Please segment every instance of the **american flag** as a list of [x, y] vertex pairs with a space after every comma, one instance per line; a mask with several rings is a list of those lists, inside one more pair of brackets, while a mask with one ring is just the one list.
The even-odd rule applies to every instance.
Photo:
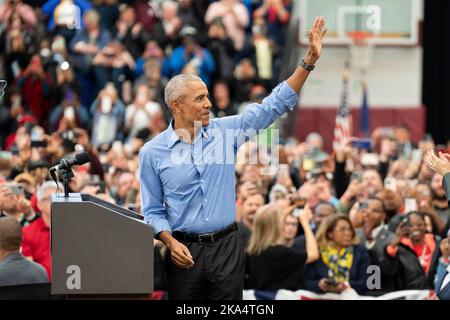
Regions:
[[343, 78], [342, 88], [341, 99], [340, 105], [336, 115], [334, 134], [333, 145], [334, 148], [338, 147], [343, 145], [347, 139], [349, 139], [352, 135], [352, 118], [348, 106], [348, 90], [350, 73], [348, 64], [347, 64], [344, 71]]

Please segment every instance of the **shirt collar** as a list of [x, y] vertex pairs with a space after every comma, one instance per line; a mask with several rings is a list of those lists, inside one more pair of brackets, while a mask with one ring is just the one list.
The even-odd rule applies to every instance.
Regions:
[[372, 239], [376, 239], [376, 238], [378, 235], [383, 229], [385, 225], [385, 224], [383, 221], [379, 226], [373, 229], [371, 235], [372, 235]]
[[168, 137], [167, 144], [168, 148], [172, 148], [175, 144], [181, 141], [179, 137], [175, 132], [173, 128], [174, 120], [172, 120], [169, 124], [168, 129], [167, 127]]
[[16, 252], [13, 252], [7, 255], [2, 262], [10, 261], [15, 260], [19, 260], [22, 256], [22, 254], [18, 251], [14, 251]]
[[[168, 135], [167, 144], [168, 148], [171, 148], [176, 144], [181, 141], [180, 137], [177, 135], [173, 127], [174, 123], [174, 120], [171, 120], [167, 129]], [[211, 136], [208, 132], [208, 130], [209, 126], [207, 127], [202, 127], [201, 129], [202, 137], [207, 140], [210, 140]], [[193, 139], [196, 141], [197, 137]]]

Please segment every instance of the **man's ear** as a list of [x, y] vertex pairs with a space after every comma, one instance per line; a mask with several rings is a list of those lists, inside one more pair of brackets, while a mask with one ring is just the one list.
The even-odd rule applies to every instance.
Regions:
[[171, 102], [171, 106], [170, 108], [173, 114], [179, 113], [181, 110], [180, 111], [180, 106], [176, 100], [174, 100]]

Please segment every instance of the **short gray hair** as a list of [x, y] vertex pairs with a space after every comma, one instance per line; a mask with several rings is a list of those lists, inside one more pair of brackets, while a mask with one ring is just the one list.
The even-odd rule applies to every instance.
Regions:
[[192, 74], [179, 74], [181, 75], [174, 76], [167, 84], [165, 88], [164, 95], [165, 102], [169, 109], [171, 108], [171, 102], [176, 100], [180, 98], [181, 96], [185, 95], [187, 90], [186, 85], [187, 81], [202, 81], [201, 78], [196, 75]]
[[174, 8], [178, 13], [178, 11], [179, 6], [178, 2], [170, 0], [166, 0], [161, 3], [161, 8], [170, 7]]
[[58, 182], [58, 185], [56, 185], [54, 181], [46, 181], [40, 186], [37, 192], [37, 196], [38, 202], [40, 202], [45, 198], [45, 194], [47, 190], [51, 188], [53, 189], [58, 188], [62, 191], [64, 190], [64, 188], [62, 184]]

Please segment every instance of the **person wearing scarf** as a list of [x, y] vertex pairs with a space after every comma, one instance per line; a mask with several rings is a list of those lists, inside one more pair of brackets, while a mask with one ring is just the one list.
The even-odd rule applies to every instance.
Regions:
[[367, 281], [369, 275], [368, 268], [371, 264], [371, 259], [367, 250], [365, 247], [358, 245], [359, 240], [349, 219], [345, 214], [336, 214], [325, 219], [321, 224], [316, 235], [317, 241], [319, 245], [320, 259], [305, 267], [305, 286], [307, 290], [313, 291], [319, 293], [340, 293], [348, 288], [352, 288], [360, 294], [364, 293], [368, 290]]

